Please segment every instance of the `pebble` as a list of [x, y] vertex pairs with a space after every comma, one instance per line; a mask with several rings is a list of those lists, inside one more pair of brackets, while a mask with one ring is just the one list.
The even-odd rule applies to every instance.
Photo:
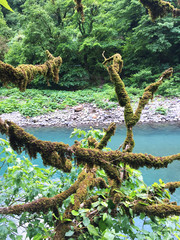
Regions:
[[[103, 109], [97, 108], [95, 104], [90, 104], [86, 103], [78, 106], [72, 107], [68, 107], [62, 110], [57, 110], [54, 112], [39, 116], [33, 117], [24, 117], [18, 112], [2, 114], [0, 116], [3, 120], [8, 120], [14, 122], [20, 126], [24, 127], [28, 126], [35, 127], [56, 126], [61, 127], [66, 126], [70, 127], [87, 126], [102, 126], [109, 125], [112, 121], [119, 125], [124, 123], [124, 109], [118, 106], [112, 109]], [[153, 101], [148, 103], [143, 110], [141, 116], [139, 123], [153, 123], [176, 122], [176, 123], [180, 121], [180, 98], [176, 97], [172, 98], [167, 98], [156, 96]], [[155, 110], [161, 107], [166, 110], [166, 115], [162, 115]], [[138, 103], [133, 103], [133, 110], [135, 111], [137, 107]]]

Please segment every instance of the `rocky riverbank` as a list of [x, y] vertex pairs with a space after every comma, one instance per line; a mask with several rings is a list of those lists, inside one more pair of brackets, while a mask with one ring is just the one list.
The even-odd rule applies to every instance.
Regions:
[[[23, 117], [20, 113], [16, 112], [5, 114], [0, 115], [0, 117], [4, 120], [6, 119], [14, 122], [23, 127], [28, 126], [35, 127], [52, 126], [65, 127], [88, 126], [103, 126], [107, 125], [113, 121], [119, 125], [124, 122], [123, 108], [119, 107], [118, 103], [116, 108], [106, 110], [97, 108], [95, 104], [83, 104], [78, 106], [72, 107], [68, 107], [62, 110], [55, 110], [55, 112], [39, 116], [33, 117]], [[170, 99], [158, 96], [154, 98], [152, 102], [150, 101], [145, 107], [142, 113], [139, 123], [158, 123], [173, 122], [178, 123], [180, 120], [180, 98], [175, 97]], [[138, 102], [132, 102], [133, 109], [135, 110], [137, 106]]]

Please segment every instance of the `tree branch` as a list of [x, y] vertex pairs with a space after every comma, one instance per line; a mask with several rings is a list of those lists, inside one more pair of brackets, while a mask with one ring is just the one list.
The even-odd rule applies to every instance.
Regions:
[[28, 65], [24, 64], [20, 65], [16, 68], [9, 64], [4, 63], [0, 60], [0, 81], [4, 84], [8, 85], [6, 84], [12, 83], [22, 91], [25, 91], [26, 88], [28, 83], [29, 83], [33, 80], [36, 75], [42, 75], [48, 78], [52, 78], [55, 83], [58, 83], [59, 79], [59, 73], [60, 67], [62, 63], [62, 58], [60, 57], [53, 57], [53, 55], [47, 50], [46, 52], [48, 59], [44, 64], [38, 65]]

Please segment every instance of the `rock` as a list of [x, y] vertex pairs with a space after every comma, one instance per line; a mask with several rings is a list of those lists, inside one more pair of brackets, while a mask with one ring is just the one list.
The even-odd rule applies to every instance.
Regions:
[[76, 106], [74, 109], [75, 112], [79, 112], [83, 110], [83, 105], [78, 105], [80, 106]]
[[[117, 108], [110, 109], [108, 110], [96, 108], [94, 104], [85, 103], [72, 108], [71, 107], [61, 110], [57, 110], [54, 112], [35, 117], [26, 118], [17, 112], [9, 113], [0, 115], [3, 121], [6, 119], [14, 122], [20, 126], [32, 126], [36, 127], [45, 126], [71, 126], [71, 127], [84, 125], [89, 126], [103, 126], [108, 125], [112, 122], [116, 122], [118, 124], [122, 124], [124, 121], [124, 109], [118, 106]], [[149, 102], [142, 111], [140, 122], [148, 123], [149, 122], [175, 122], [180, 121], [180, 105], [179, 107], [180, 99], [178, 98], [174, 98], [170, 99], [164, 98], [160, 98], [156, 97], [153, 102]], [[166, 115], [157, 114], [156, 109], [160, 106], [167, 110]], [[135, 111], [137, 107], [137, 102], [132, 106]]]

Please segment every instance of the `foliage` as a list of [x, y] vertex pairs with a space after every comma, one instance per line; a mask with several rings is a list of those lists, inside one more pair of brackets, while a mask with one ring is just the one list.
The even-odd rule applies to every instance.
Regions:
[[[68, 188], [73, 182], [77, 177], [78, 172], [74, 169], [71, 173], [71, 177], [56, 169], [52, 167], [48, 168], [41, 168], [34, 164], [27, 158], [23, 156], [17, 156], [11, 148], [6, 140], [0, 138], [0, 153], [1, 157], [0, 162], [0, 170], [1, 174], [0, 183], [0, 189], [1, 193], [0, 198], [1, 205], [9, 205], [17, 203], [25, 203], [36, 199], [42, 196], [47, 197], [51, 197]], [[23, 238], [22, 233], [18, 233], [17, 230], [19, 227], [23, 233], [27, 238], [34, 239], [39, 239], [38, 237], [48, 238], [53, 236], [53, 222], [52, 218], [53, 214], [51, 211], [47, 214], [39, 214], [41, 215], [33, 214], [21, 214], [18, 218], [0, 216], [0, 239], [7, 239], [7, 237], [14, 240], [19, 240]], [[64, 204], [64, 208], [67, 206], [71, 199], [68, 199]]]
[[[1, 158], [2, 165], [9, 165], [0, 183], [2, 203], [0, 210], [2, 216], [0, 233], [3, 238], [9, 235], [13, 240], [17, 230], [16, 223], [9, 219], [4, 218], [3, 215], [18, 215], [17, 221], [20, 226], [25, 224], [27, 235], [30, 239], [50, 238], [57, 239], [120, 239], [124, 238], [137, 239], [161, 239], [162, 233], [166, 239], [179, 238], [179, 217], [168, 217], [180, 214], [180, 206], [175, 202], [170, 202], [170, 196], [169, 192], [173, 193], [180, 186], [180, 182], [170, 182], [166, 184], [161, 180], [149, 187], [144, 184], [141, 173], [134, 169], [145, 166], [149, 168], [164, 168], [173, 161], [180, 159], [180, 153], [162, 157], [158, 157], [147, 154], [132, 152], [135, 145], [133, 134], [133, 128], [139, 121], [142, 111], [162, 83], [172, 75], [173, 71], [172, 67], [163, 71], [158, 80], [148, 85], [145, 89], [134, 113], [130, 97], [120, 76], [123, 66], [123, 61], [121, 56], [118, 52], [107, 59], [103, 51], [104, 60], [103, 64], [109, 73], [110, 79], [114, 85], [119, 105], [124, 108], [124, 121], [126, 125], [127, 133], [123, 144], [115, 151], [106, 148], [108, 142], [115, 133], [116, 127], [115, 123], [111, 123], [103, 132], [91, 129], [87, 133], [76, 128], [72, 134], [80, 137], [84, 134], [84, 139], [77, 141], [71, 146], [67, 144], [40, 140], [12, 122], [0, 120], [0, 132], [9, 137], [10, 146], [19, 154], [24, 151], [32, 158], [37, 158], [37, 154], [41, 155], [44, 165], [54, 166], [70, 174], [64, 174], [51, 168], [43, 170], [34, 166], [26, 159], [22, 161], [16, 157]], [[121, 12], [111, 12], [112, 16], [103, 30], [96, 27], [104, 18], [100, 14], [101, 0], [94, 3], [90, 1], [85, 1], [87, 8], [82, 7], [81, 1], [76, 1], [77, 11], [81, 12], [81, 16], [72, 10], [73, 6], [68, 1], [62, 18], [59, 14], [61, 8], [57, 6], [61, 1], [47, 1], [27, 0], [22, 7], [23, 16], [19, 23], [24, 17], [24, 23], [21, 30], [24, 36], [22, 40], [22, 59], [36, 61], [31, 52], [31, 47], [37, 55], [35, 59], [40, 59], [43, 46], [56, 48], [60, 37], [58, 27], [75, 30], [70, 33], [70, 42], [76, 42], [73, 62], [69, 62], [68, 67], [79, 65], [80, 69], [84, 68], [87, 73], [90, 82], [95, 78], [97, 83], [100, 77], [101, 83], [105, 78], [102, 69], [98, 67], [100, 62], [94, 53], [99, 53], [106, 46], [108, 51], [122, 50], [128, 57], [127, 66], [129, 77], [133, 74], [141, 86], [141, 78], [156, 74], [159, 69], [158, 64], [154, 67], [157, 61], [153, 54], [165, 56], [172, 45], [157, 31], [168, 28], [173, 34], [172, 24], [152, 25], [147, 22], [139, 2], [132, 0], [127, 6], [125, 1], [112, 2], [108, 7], [113, 11], [120, 6]], [[155, 15], [155, 13], [147, 0], [144, 5], [148, 7], [152, 20], [175, 8], [168, 3], [159, 1], [150, 1], [153, 6], [162, 5], [163, 13]], [[151, 32], [154, 28], [159, 34], [155, 37], [156, 45], [163, 42], [167, 49], [158, 47], [148, 48], [151, 44], [145, 37], [141, 27], [145, 22], [146, 32]], [[18, 72], [10, 65], [1, 62], [4, 72], [5, 83], [9, 81], [13, 83], [10, 73], [12, 69], [18, 76]], [[111, 27], [116, 23], [118, 18], [127, 14], [127, 28], [122, 25], [121, 36], [118, 29]], [[65, 97], [62, 103], [66, 100], [69, 106], [75, 105], [80, 93], [76, 99]], [[136, 52], [136, 60], [141, 60], [144, 53], [150, 53], [152, 57], [145, 61], [133, 61]], [[136, 226], [135, 219], [138, 215], [143, 221], [142, 229]], [[141, 38], [145, 52], [138, 46], [139, 42], [133, 46], [132, 41]], [[44, 99], [36, 95], [34, 100], [42, 106]], [[109, 87], [106, 87], [108, 99], [114, 99]], [[51, 37], [49, 42], [44, 38], [39, 29]], [[43, 44], [31, 38], [30, 29], [34, 38], [38, 35]], [[101, 12], [107, 17], [106, 13], [107, 4], [103, 5]], [[169, 62], [159, 58], [159, 62], [168, 67]], [[98, 96], [104, 101], [104, 90], [98, 92]], [[20, 78], [18, 86], [21, 91], [24, 79]], [[152, 231], [147, 231], [144, 227], [148, 221]], [[38, 18], [48, 21], [47, 27], [41, 22]], [[46, 73], [52, 72], [55, 66], [50, 66]], [[139, 13], [138, 18], [132, 17], [132, 12]], [[70, 14], [72, 20], [68, 22], [69, 10], [66, 9], [71, 9]], [[117, 47], [117, 42], [121, 42], [123, 46]], [[52, 108], [57, 107], [56, 103], [51, 104]], [[1, 151], [6, 154], [9, 150], [5, 149]], [[172, 62], [177, 66], [177, 58]], [[57, 174], [60, 179], [52, 178]], [[84, 21], [84, 12], [88, 20]], [[86, 90], [86, 99], [90, 91]], [[55, 13], [51, 5], [55, 5]], [[35, 26], [32, 19], [37, 21]], [[51, 11], [49, 16], [46, 10]], [[46, 67], [50, 65], [47, 60]], [[169, 7], [164, 9], [164, 4]], [[103, 35], [105, 30], [108, 35]], [[37, 68], [43, 68], [39, 64]], [[56, 17], [57, 23], [53, 22]], [[79, 29], [80, 35], [76, 34]], [[151, 82], [148, 78], [146, 82]], [[28, 101], [24, 104], [28, 106]], [[111, 44], [106, 45], [107, 41]], [[90, 100], [94, 99], [91, 95]]]
[[166, 109], [162, 107], [158, 107], [155, 111], [157, 113], [161, 114], [162, 115], [166, 115], [167, 113], [167, 109]]
[[[118, 208], [119, 214], [115, 217], [111, 216], [115, 206], [111, 200], [105, 201], [106, 197], [110, 190], [109, 188], [99, 190], [98, 188], [88, 192], [88, 196], [91, 197], [98, 195], [99, 197], [96, 202], [92, 203], [91, 207], [85, 208], [81, 208], [77, 211], [72, 209], [72, 214], [75, 219], [75, 227], [72, 227], [66, 234], [67, 239], [77, 239], [81, 240], [86, 239], [100, 239], [104, 240], [109, 239], [137, 239], [144, 239], [144, 235], [148, 239], [161, 239], [162, 236], [167, 239], [171, 239], [175, 237], [180, 237], [179, 217], [170, 217], [165, 219], [161, 219], [157, 217], [148, 218], [142, 213], [139, 219], [135, 218], [133, 221], [133, 213], [129, 211], [129, 217], [125, 214], [123, 208]], [[3, 172], [3, 177], [1, 177], [0, 186], [1, 194], [0, 198], [2, 205], [8, 205], [27, 202], [42, 197], [50, 197], [63, 191], [69, 187], [76, 179], [78, 174], [76, 167], [74, 166], [70, 174], [66, 174], [52, 167], [48, 168], [40, 168], [36, 165], [32, 164], [28, 159], [22, 156], [17, 156], [11, 148], [6, 140], [0, 138], [1, 162], [1, 175]], [[33, 214], [24, 213], [16, 218], [0, 216], [0, 237], [4, 239], [8, 238], [18, 240], [22, 239], [22, 233], [17, 231], [20, 227], [23, 234], [33, 240], [51, 237], [53, 237], [53, 220], [52, 222], [53, 212], [46, 214]], [[159, 183], [155, 183], [151, 186], [147, 187], [144, 182], [140, 171], [127, 167], [129, 179], [124, 182], [119, 193], [126, 194], [131, 199], [135, 196], [143, 200], [146, 199], [148, 193], [164, 184], [161, 179]], [[99, 141], [104, 135], [105, 132], [91, 128], [90, 130], [86, 131], [79, 129], [75, 129], [71, 136], [81, 138], [81, 147], [88, 147], [88, 138], [92, 137]], [[73, 203], [73, 197], [71, 196], [64, 202], [60, 216], [61, 218], [65, 209], [72, 200]], [[159, 200], [164, 197], [170, 198], [168, 191], [163, 192], [159, 191]], [[106, 179], [105, 171], [100, 168], [97, 172], [97, 176], [102, 177]], [[127, 208], [132, 204], [128, 201], [124, 203]], [[111, 151], [107, 147], [105, 151]], [[141, 224], [138, 223], [140, 220]], [[4, 173], [4, 168], [6, 169]]]
[[[126, 84], [129, 86], [144, 87], [142, 80], [149, 84], [153, 80], [155, 75], [170, 66], [176, 67], [179, 63], [178, 61], [179, 51], [179, 18], [173, 18], [169, 16], [152, 23], [149, 19], [145, 10], [138, 0], [108, 1], [103, 0], [93, 1], [88, 1], [84, 0], [84, 9], [85, 21], [81, 22], [81, 16], [74, 10], [75, 4], [72, 0], [39, 1], [29, 0], [13, 1], [8, 1], [16, 13], [10, 13], [3, 10], [7, 25], [13, 29], [13, 36], [8, 38], [9, 42], [8, 46], [10, 50], [5, 49], [5, 61], [15, 66], [24, 63], [28, 63], [33, 64], [41, 62], [44, 57], [44, 50], [47, 49], [51, 52], [61, 56], [63, 60], [63, 66], [60, 73], [61, 82], [57, 85], [52, 85], [56, 89], [81, 89], [89, 85], [94, 85], [101, 84], [107, 81], [108, 77], [102, 65], [102, 52], [105, 51], [105, 54], [110, 55], [115, 52], [122, 52], [125, 63], [125, 67], [123, 72]], [[44, 82], [39, 77], [33, 87], [46, 87]], [[179, 86], [176, 82], [174, 86]]]
[[[63, 109], [69, 106], [71, 107], [80, 104], [87, 103], [96, 104], [97, 107], [105, 109], [117, 108], [117, 98], [111, 85], [106, 84], [101, 88], [91, 88], [72, 92], [69, 95], [69, 91], [44, 90], [31, 89], [27, 89], [26, 92], [19, 92], [17, 88], [8, 89], [4, 88], [0, 88], [0, 93], [2, 97], [0, 104], [0, 114], [5, 113], [9, 113], [17, 111], [21, 113], [22, 115], [31, 117], [36, 116], [50, 112], [52, 112], [59, 109]], [[133, 100], [137, 100], [140, 95], [142, 91], [138, 89], [131, 87], [127, 89]]]

